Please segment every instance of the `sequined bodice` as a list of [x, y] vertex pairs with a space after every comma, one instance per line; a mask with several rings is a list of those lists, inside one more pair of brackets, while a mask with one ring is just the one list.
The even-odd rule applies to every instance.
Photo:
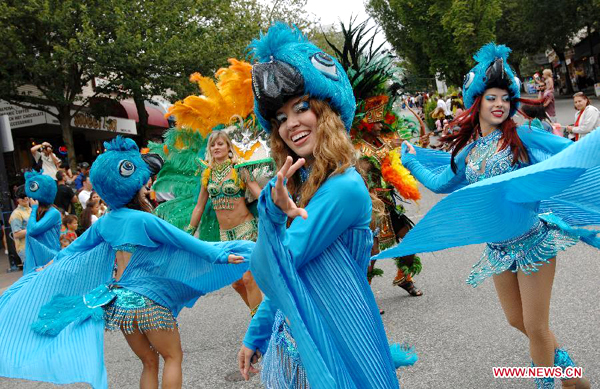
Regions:
[[510, 146], [498, 152], [498, 146], [502, 133], [500, 130], [496, 130], [485, 137], [481, 137], [476, 140], [473, 147], [469, 153], [466, 169], [466, 177], [469, 183], [474, 183], [485, 179], [516, 170], [521, 167], [519, 162], [513, 165], [512, 161], [513, 157]]
[[237, 185], [233, 179], [229, 179], [220, 184], [211, 180], [210, 179], [207, 186], [207, 190], [211, 198], [217, 197], [217, 196], [221, 195], [229, 197], [241, 197], [241, 188]]

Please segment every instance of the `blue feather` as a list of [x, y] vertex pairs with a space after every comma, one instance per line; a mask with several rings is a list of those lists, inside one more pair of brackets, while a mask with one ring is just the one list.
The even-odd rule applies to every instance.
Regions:
[[[251, 56], [259, 62], [279, 61], [284, 62], [294, 67], [304, 77], [304, 93], [315, 99], [327, 101], [330, 105], [340, 116], [347, 130], [350, 130], [354, 117], [356, 106], [354, 94], [346, 73], [338, 61], [328, 55], [308, 40], [297, 27], [291, 27], [283, 23], [279, 22], [271, 26], [266, 34], [261, 32], [259, 39], [253, 40], [249, 47]], [[259, 111], [258, 106], [259, 102], [255, 98], [255, 113], [262, 127], [269, 132], [271, 128], [270, 118], [264, 118]], [[315, 66], [315, 57], [324, 58], [331, 61], [331, 66], [326, 69]]]
[[150, 171], [146, 162], [142, 159], [138, 147], [132, 139], [118, 136], [109, 142], [105, 142], [106, 152], [100, 155], [93, 164], [90, 172], [90, 176], [94, 189], [105, 202], [113, 209], [121, 208], [127, 204], [135, 197], [138, 192], [148, 181], [150, 177]]
[[[479, 49], [477, 53], [473, 57], [477, 63], [470, 71], [465, 78], [463, 85], [463, 100], [464, 104], [467, 109], [471, 107], [478, 96], [482, 95], [487, 88], [486, 71], [488, 68], [496, 59], [501, 58], [504, 63], [504, 68], [506, 73], [511, 80], [508, 90], [512, 99], [519, 99], [521, 83], [516, 74], [507, 62], [511, 49], [504, 45], [500, 45], [490, 42]], [[509, 115], [511, 118], [516, 112], [517, 104], [515, 104]]]
[[417, 361], [418, 357], [413, 347], [403, 344], [393, 343], [395, 344], [390, 345], [390, 350], [394, 364], [395, 368], [397, 369], [404, 366], [410, 366], [414, 365]]
[[42, 203], [40, 204], [46, 205], [53, 204], [56, 196], [57, 190], [56, 181], [49, 176], [43, 174], [43, 170], [39, 172], [33, 171], [25, 173], [26, 184], [25, 185], [25, 189], [27, 196]]

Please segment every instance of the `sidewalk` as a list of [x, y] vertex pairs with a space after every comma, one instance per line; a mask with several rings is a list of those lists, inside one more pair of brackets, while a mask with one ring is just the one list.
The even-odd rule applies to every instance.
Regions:
[[8, 256], [2, 251], [0, 254], [0, 294], [2, 293], [22, 276], [22, 271], [7, 273], [6, 271], [10, 266], [8, 260]]

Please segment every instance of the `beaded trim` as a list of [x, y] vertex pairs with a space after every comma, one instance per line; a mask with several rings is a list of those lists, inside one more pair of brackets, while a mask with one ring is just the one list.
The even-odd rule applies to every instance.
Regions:
[[526, 274], [538, 271], [538, 267], [546, 263], [560, 251], [576, 244], [579, 238], [539, 219], [536, 224], [526, 233], [513, 239], [495, 243], [488, 243], [480, 259], [474, 266], [466, 282], [474, 287], [478, 286], [487, 278], [495, 274], [499, 274], [509, 269], [515, 273], [520, 270]]
[[172, 313], [169, 309], [158, 304], [152, 300], [144, 296], [130, 290], [123, 288], [112, 289], [118, 297], [104, 308], [105, 330], [112, 331], [120, 330], [126, 334], [131, 334], [138, 330], [143, 333], [152, 330], [173, 330], [178, 327], [177, 322]]
[[267, 351], [263, 357], [262, 364], [261, 380], [265, 387], [271, 388], [310, 389], [306, 373], [301, 361], [298, 349], [289, 327], [282, 312], [278, 310], [275, 316], [273, 330]]
[[256, 241], [258, 234], [258, 223], [256, 219], [252, 219], [242, 223], [231, 229], [226, 230], [220, 229], [220, 240], [224, 241], [243, 240]]

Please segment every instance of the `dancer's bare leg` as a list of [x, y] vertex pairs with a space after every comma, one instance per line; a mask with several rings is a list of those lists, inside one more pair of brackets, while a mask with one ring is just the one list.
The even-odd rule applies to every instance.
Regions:
[[151, 348], [151, 345], [147, 337], [136, 329], [136, 331], [132, 334], [124, 334], [126, 341], [132, 350], [142, 362], [143, 366], [142, 374], [140, 380], [140, 389], [158, 389], [159, 385], [158, 377], [159, 369], [159, 356], [157, 352]]
[[152, 330], [145, 333], [152, 346], [163, 357], [164, 361], [162, 380], [162, 389], [180, 389], [182, 386], [182, 364], [183, 354], [181, 344], [179, 331], [176, 327], [174, 330]]

